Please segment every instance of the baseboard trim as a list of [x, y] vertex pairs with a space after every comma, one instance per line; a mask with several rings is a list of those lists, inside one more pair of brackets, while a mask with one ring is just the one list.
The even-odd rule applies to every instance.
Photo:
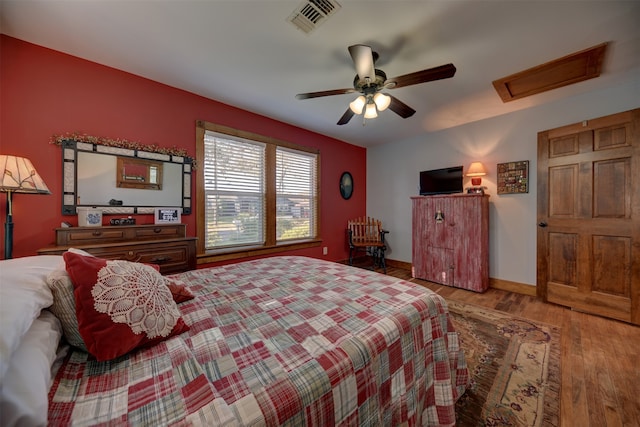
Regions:
[[[522, 283], [493, 278], [489, 278], [489, 285], [491, 288], [537, 297], [536, 286], [529, 285]], [[386, 259], [387, 266], [405, 269], [411, 271], [412, 265], [411, 263], [390, 259]]]
[[527, 295], [537, 297], [537, 291], [536, 286], [528, 285], [523, 283], [515, 282], [501, 279], [489, 278], [489, 287], [496, 289], [503, 290], [515, 293]]
[[411, 271], [412, 265], [411, 263], [395, 260], [390, 259], [386, 259], [385, 261], [387, 265], [387, 266], [396, 268], [405, 269]]
[[[400, 261], [389, 259], [385, 259], [385, 264], [389, 267], [404, 269], [411, 271], [412, 264], [407, 262]], [[362, 261], [364, 260], [371, 259], [371, 257], [363, 256], [354, 257], [354, 262], [361, 263], [366, 263]], [[348, 264], [349, 259], [342, 260], [336, 262], [339, 262], [337, 263]]]

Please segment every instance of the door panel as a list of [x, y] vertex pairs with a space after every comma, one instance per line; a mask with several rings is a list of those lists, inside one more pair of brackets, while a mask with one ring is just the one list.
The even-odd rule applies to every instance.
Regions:
[[578, 143], [579, 139], [577, 134], [556, 138], [549, 141], [549, 158], [578, 154], [578, 149], [579, 145]]
[[594, 150], [598, 151], [599, 150], [614, 148], [625, 146], [630, 146], [631, 140], [631, 127], [624, 124], [620, 125], [616, 125], [597, 129], [595, 133]]
[[554, 188], [554, 192], [549, 195], [549, 216], [554, 217], [573, 217], [577, 214], [578, 198], [578, 193], [577, 189], [579, 165], [575, 164], [559, 166], [549, 168], [549, 184], [551, 188]]
[[427, 262], [428, 273], [426, 279], [434, 282], [452, 286], [454, 285], [453, 249], [435, 247], [432, 246], [428, 247], [428, 254], [429, 254]]
[[571, 307], [579, 310], [640, 324], [640, 109], [638, 109], [538, 133], [538, 223], [537, 250], [538, 294], [548, 301]]
[[604, 161], [600, 161], [594, 162], [594, 192], [593, 196], [594, 204], [593, 218], [631, 218], [630, 208], [632, 186], [630, 180], [631, 179], [630, 158], [623, 158]]
[[593, 236], [593, 290], [596, 292], [630, 298], [630, 292], [631, 286], [630, 279], [631, 257], [631, 238], [608, 236]]
[[549, 245], [548, 249], [549, 257], [549, 282], [562, 285], [575, 287], [577, 284], [577, 260], [578, 238], [577, 234], [561, 233], [549, 233]]
[[438, 242], [439, 247], [451, 249], [453, 246], [453, 231], [449, 225], [454, 218], [456, 218], [456, 214], [452, 209], [453, 202], [450, 198], [442, 197], [443, 198], [437, 197], [430, 200], [427, 216], [430, 226], [430, 230], [432, 237], [431, 241]]

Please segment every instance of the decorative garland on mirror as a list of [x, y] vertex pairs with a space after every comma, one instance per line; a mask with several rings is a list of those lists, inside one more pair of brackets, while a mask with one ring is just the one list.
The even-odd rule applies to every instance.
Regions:
[[63, 140], [70, 140], [78, 142], [89, 143], [107, 146], [129, 149], [177, 156], [189, 157], [186, 149], [174, 147], [162, 147], [154, 144], [148, 145], [142, 144], [136, 141], [131, 141], [124, 139], [115, 139], [91, 136], [86, 134], [74, 133], [67, 133], [63, 135], [53, 135], [50, 139], [50, 144], [62, 145]]

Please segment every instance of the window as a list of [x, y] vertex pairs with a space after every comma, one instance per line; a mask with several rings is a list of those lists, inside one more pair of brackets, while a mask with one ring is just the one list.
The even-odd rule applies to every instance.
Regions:
[[204, 212], [205, 228], [205, 250], [231, 246], [253, 244], [264, 244], [264, 232], [265, 172], [264, 168], [265, 156], [265, 145], [206, 131], [204, 138], [204, 172], [205, 208]]
[[316, 189], [317, 185], [316, 174], [316, 155], [278, 147], [276, 147], [276, 193], [277, 197], [276, 232], [276, 241], [282, 241], [315, 237], [316, 226], [315, 221], [317, 215], [316, 206]]
[[199, 258], [207, 258], [204, 262], [241, 257], [280, 250], [319, 245], [318, 184], [319, 155], [317, 150], [280, 141], [258, 135], [204, 122], [198, 122], [197, 131], [198, 171], [198, 212], [198, 232]]

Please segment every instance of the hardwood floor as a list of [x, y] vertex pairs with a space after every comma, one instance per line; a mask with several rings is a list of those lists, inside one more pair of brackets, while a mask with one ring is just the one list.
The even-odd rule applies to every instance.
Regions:
[[453, 300], [490, 308], [533, 320], [561, 327], [561, 425], [571, 427], [640, 426], [640, 327], [621, 322], [579, 312], [560, 306], [543, 302], [535, 297], [491, 288], [482, 294], [411, 278], [409, 270], [388, 266], [387, 274], [417, 283], [436, 292], [448, 300]]

